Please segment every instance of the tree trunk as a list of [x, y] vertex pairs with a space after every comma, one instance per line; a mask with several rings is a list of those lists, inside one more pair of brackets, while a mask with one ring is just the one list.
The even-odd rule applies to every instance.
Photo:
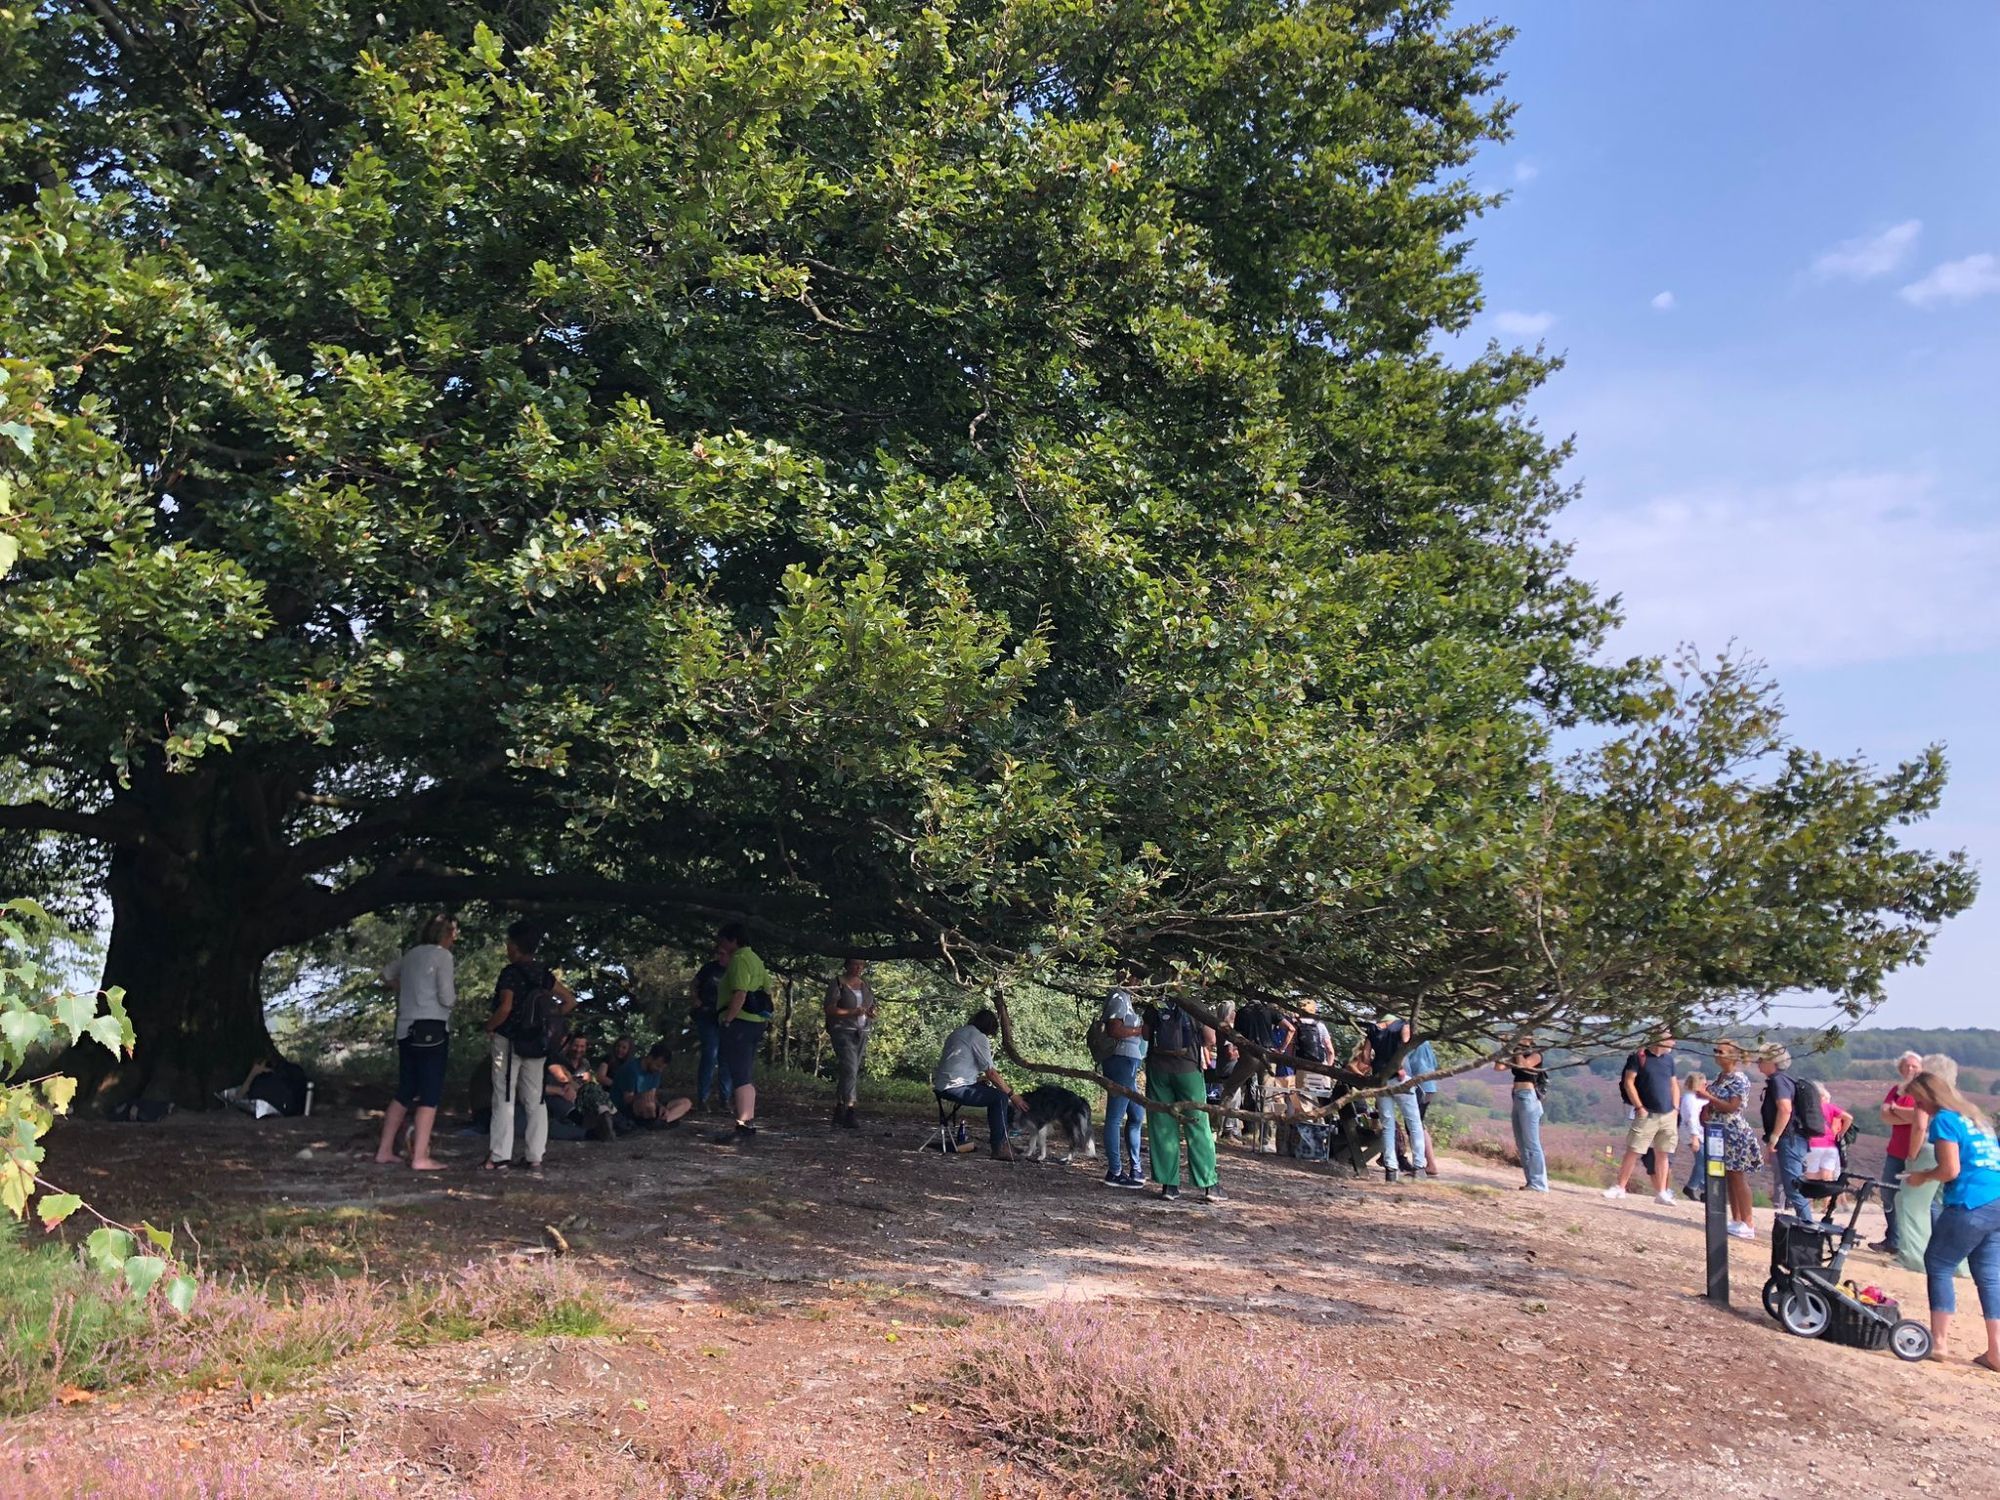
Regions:
[[266, 892], [250, 890], [242, 880], [204, 880], [198, 867], [122, 848], [113, 854], [108, 884], [113, 920], [103, 979], [104, 988], [121, 987], [139, 1042], [133, 1058], [114, 1065], [104, 1050], [88, 1043], [76, 1048], [69, 1063], [104, 1104], [137, 1097], [169, 1099], [185, 1107], [209, 1107], [216, 1090], [242, 1082], [250, 1066], [273, 1051], [264, 1018], [258, 979], [272, 945]]

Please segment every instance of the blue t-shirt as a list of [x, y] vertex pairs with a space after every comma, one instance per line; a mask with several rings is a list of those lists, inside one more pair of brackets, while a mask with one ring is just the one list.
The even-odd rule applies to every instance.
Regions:
[[1942, 1200], [1946, 1206], [1967, 1209], [1976, 1209], [2000, 1199], [2000, 1143], [1990, 1131], [1977, 1128], [1955, 1111], [1943, 1110], [1933, 1117], [1927, 1136], [1934, 1145], [1948, 1140], [1958, 1145], [1959, 1171], [1957, 1178], [1943, 1185]]
[[661, 1080], [661, 1074], [647, 1070], [640, 1058], [633, 1057], [627, 1059], [614, 1073], [612, 1083], [613, 1102], [620, 1107], [626, 1107], [633, 1096], [657, 1089]]
[[[1438, 1060], [1431, 1042], [1427, 1039], [1413, 1046], [1405, 1056], [1404, 1066], [1413, 1078], [1438, 1069]], [[1418, 1084], [1418, 1091], [1423, 1094], [1435, 1094], [1438, 1090], [1438, 1082], [1434, 1080]]]

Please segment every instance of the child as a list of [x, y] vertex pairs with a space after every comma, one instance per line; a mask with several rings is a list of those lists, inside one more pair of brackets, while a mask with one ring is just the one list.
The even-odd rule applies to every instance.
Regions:
[[1705, 1202], [1706, 1184], [1706, 1153], [1705, 1132], [1702, 1120], [1707, 1084], [1706, 1076], [1697, 1071], [1689, 1074], [1684, 1081], [1679, 1106], [1679, 1128], [1682, 1138], [1690, 1143], [1691, 1168], [1683, 1195], [1692, 1201]]

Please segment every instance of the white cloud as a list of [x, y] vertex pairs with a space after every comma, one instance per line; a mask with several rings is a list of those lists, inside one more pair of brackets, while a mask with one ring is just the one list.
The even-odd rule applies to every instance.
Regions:
[[1512, 171], [1513, 178], [1516, 183], [1525, 184], [1534, 180], [1540, 175], [1541, 168], [1534, 162], [1524, 160], [1514, 164]]
[[1919, 280], [1902, 288], [1898, 295], [1904, 300], [1920, 308], [1939, 302], [1961, 302], [2000, 292], [2000, 259], [1989, 253], [1979, 253], [1954, 261], [1941, 263]]
[[1914, 248], [1921, 232], [1921, 221], [1913, 219], [1899, 223], [1874, 234], [1844, 241], [1821, 254], [1813, 263], [1812, 273], [1820, 279], [1868, 280], [1888, 275], [1900, 266]]
[[2000, 520], [1958, 517], [1940, 498], [1934, 477], [1917, 471], [1845, 472], [1765, 487], [1719, 485], [1658, 495], [1629, 507], [1592, 503], [1589, 488], [1564, 519], [1563, 528], [1577, 542], [1576, 572], [1623, 596], [1626, 619], [1619, 644], [1626, 650], [1660, 654], [1687, 640], [1711, 654], [1732, 641], [1776, 667], [1808, 668], [2000, 649]]
[[1663, 290], [1650, 299], [1650, 306], [1655, 310], [1661, 312], [1671, 311], [1676, 305], [1676, 299], [1674, 293], [1670, 290]]
[[1544, 312], [1526, 312], [1507, 310], [1495, 314], [1492, 321], [1495, 328], [1501, 333], [1524, 337], [1538, 337], [1546, 332], [1555, 324], [1555, 315]]

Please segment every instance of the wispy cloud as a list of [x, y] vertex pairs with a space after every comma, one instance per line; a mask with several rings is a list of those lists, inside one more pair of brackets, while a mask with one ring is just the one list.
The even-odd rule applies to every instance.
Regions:
[[1492, 321], [1494, 326], [1499, 332], [1513, 336], [1536, 337], [1546, 333], [1556, 322], [1555, 315], [1545, 312], [1527, 312], [1511, 310], [1504, 310], [1494, 314]]
[[1533, 181], [1540, 175], [1541, 169], [1538, 164], [1532, 161], [1524, 160], [1515, 163], [1512, 169], [1513, 180], [1519, 184], [1525, 184]]
[[1843, 241], [1818, 256], [1812, 266], [1812, 274], [1819, 279], [1870, 280], [1890, 274], [1900, 267], [1915, 247], [1922, 230], [1921, 220], [1912, 219], [1891, 226], [1875, 234]]
[[1676, 305], [1675, 294], [1670, 290], [1663, 290], [1650, 299], [1650, 305], [1655, 311], [1664, 312], [1673, 310]]
[[1919, 280], [1900, 289], [1899, 296], [1913, 305], [1922, 307], [1941, 302], [1962, 302], [2000, 292], [2000, 259], [1989, 253], [1979, 253], [1954, 261], [1941, 263]]
[[1778, 667], [1822, 667], [2000, 648], [2000, 521], [1953, 514], [1931, 475], [1916, 471], [1841, 472], [1767, 487], [1715, 486], [1663, 494], [1631, 506], [1592, 504], [1589, 491], [1565, 517], [1565, 530], [1577, 541], [1576, 571], [1623, 595], [1626, 620], [1620, 644], [1631, 651], [1662, 652], [1685, 640], [1713, 652], [1732, 640]]

